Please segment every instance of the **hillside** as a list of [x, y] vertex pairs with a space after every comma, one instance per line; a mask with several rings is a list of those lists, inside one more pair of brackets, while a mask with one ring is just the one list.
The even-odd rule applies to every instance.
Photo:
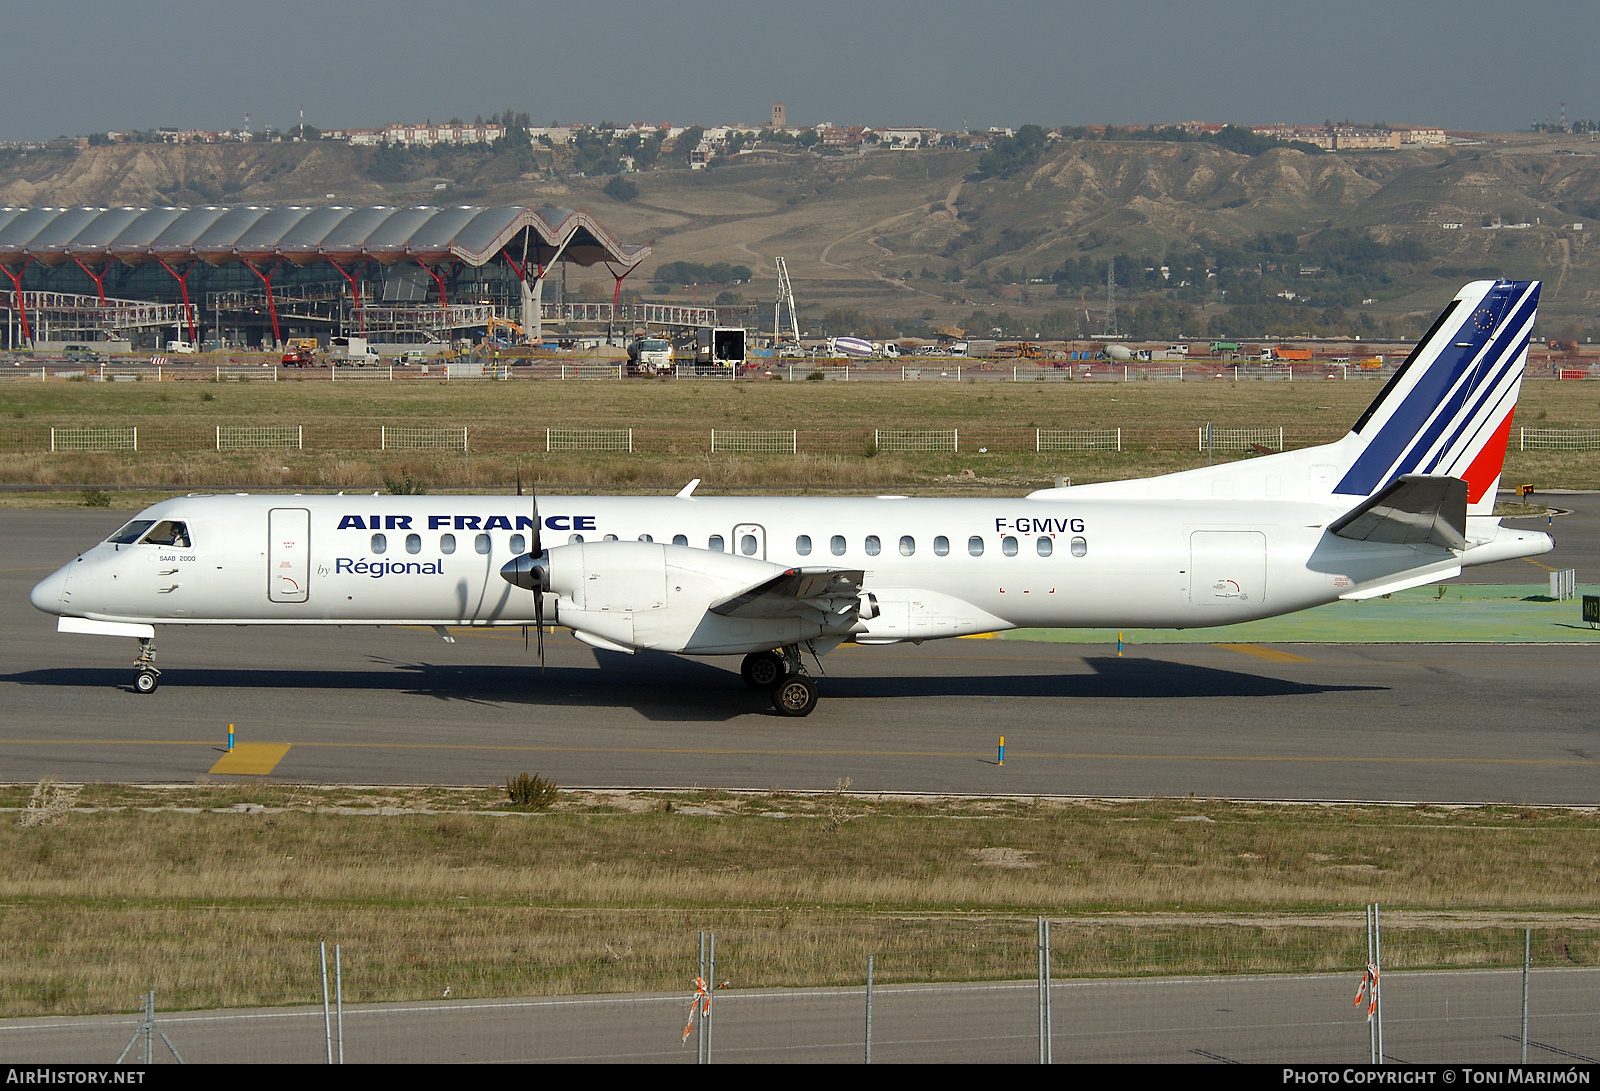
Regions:
[[[0, 202], [10, 205], [329, 201], [372, 203], [528, 203], [584, 206], [627, 240], [654, 241], [656, 254], [629, 284], [652, 299], [732, 292], [770, 309], [772, 257], [787, 257], [807, 328], [898, 328], [913, 333], [951, 321], [997, 323], [1011, 332], [1074, 335], [1103, 323], [1105, 262], [1117, 256], [1119, 312], [1126, 328], [1153, 336], [1227, 330], [1230, 309], [1244, 327], [1315, 332], [1405, 332], [1400, 317], [1434, 311], [1468, 277], [1493, 273], [1546, 279], [1542, 332], [1600, 336], [1600, 262], [1592, 223], [1573, 231], [1573, 222], [1600, 218], [1600, 156], [1577, 138], [1522, 135], [1427, 151], [1315, 155], [1279, 147], [1251, 157], [1205, 143], [1061, 140], [1009, 177], [979, 178], [975, 152], [881, 152], [828, 159], [791, 151], [764, 151], [706, 171], [660, 170], [634, 175], [640, 195], [627, 203], [606, 196], [603, 180], [569, 176], [550, 154], [384, 154], [334, 143], [164, 146], [119, 145], [0, 158]], [[744, 264], [755, 273], [755, 284], [688, 288], [650, 283], [654, 270], [669, 262]], [[571, 290], [594, 293], [601, 285], [575, 272]], [[1486, 229], [1493, 216], [1528, 228]]]

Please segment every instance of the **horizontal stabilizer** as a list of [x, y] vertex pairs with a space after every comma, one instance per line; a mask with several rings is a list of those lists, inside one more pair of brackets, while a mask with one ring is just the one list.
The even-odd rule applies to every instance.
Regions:
[[796, 568], [788, 570], [711, 606], [711, 612], [723, 616], [747, 618], [772, 618], [793, 616], [799, 604], [806, 604], [831, 613], [829, 599], [855, 600], [865, 576], [863, 570], [849, 570]]
[[1468, 488], [1466, 481], [1453, 477], [1429, 475], [1403, 475], [1329, 526], [1329, 532], [1347, 539], [1379, 543], [1410, 545], [1430, 544], [1452, 550], [1464, 550]]

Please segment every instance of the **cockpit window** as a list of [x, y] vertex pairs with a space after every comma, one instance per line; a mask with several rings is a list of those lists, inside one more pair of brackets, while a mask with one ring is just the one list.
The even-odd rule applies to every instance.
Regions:
[[109, 543], [116, 544], [131, 544], [137, 541], [144, 532], [154, 525], [154, 520], [133, 520], [105, 540]]
[[189, 548], [192, 544], [185, 522], [167, 520], [159, 523], [142, 538], [142, 543], [179, 548]]

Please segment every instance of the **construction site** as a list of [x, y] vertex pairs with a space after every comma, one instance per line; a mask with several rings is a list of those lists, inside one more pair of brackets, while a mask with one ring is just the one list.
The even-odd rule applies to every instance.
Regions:
[[[623, 245], [585, 211], [520, 206], [482, 207], [215, 206], [199, 208], [0, 208], [0, 269], [6, 274], [4, 343], [7, 350], [188, 353], [231, 350], [334, 349], [357, 342], [379, 356], [434, 355], [471, 342], [509, 347], [542, 344], [552, 323], [567, 337], [580, 330], [614, 341], [640, 331], [680, 332], [717, 325], [715, 307], [621, 303], [622, 283], [652, 251], [648, 245]], [[557, 267], [604, 267], [614, 279], [612, 302], [545, 302], [545, 284]]]

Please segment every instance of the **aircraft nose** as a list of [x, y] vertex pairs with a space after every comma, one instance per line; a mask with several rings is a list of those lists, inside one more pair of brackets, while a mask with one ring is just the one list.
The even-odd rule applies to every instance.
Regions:
[[67, 588], [68, 568], [63, 567], [41, 581], [31, 590], [29, 598], [32, 605], [43, 612], [60, 616], [67, 608]]

